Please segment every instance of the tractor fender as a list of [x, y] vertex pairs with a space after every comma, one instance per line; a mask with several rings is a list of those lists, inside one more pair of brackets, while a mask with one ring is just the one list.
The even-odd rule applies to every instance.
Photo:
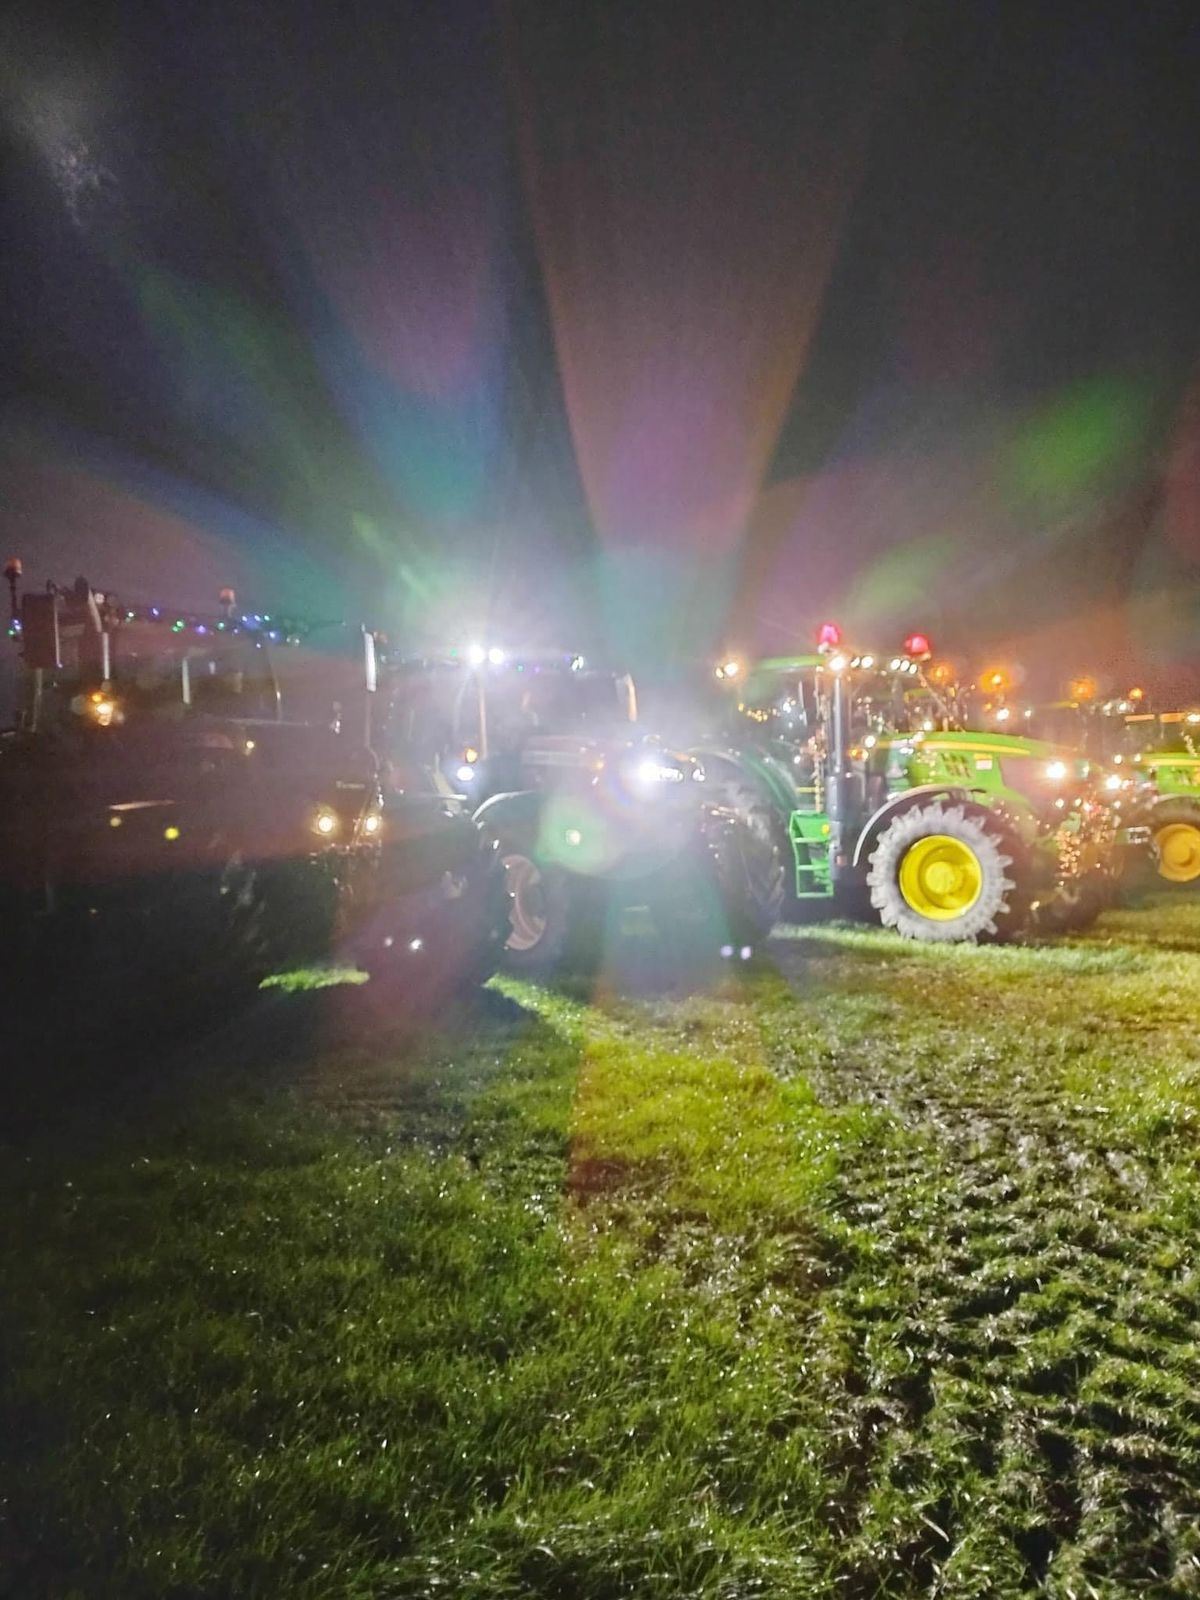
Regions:
[[786, 818], [797, 807], [798, 799], [791, 776], [775, 757], [768, 753], [749, 753], [730, 747], [708, 745], [693, 747], [688, 753], [695, 756], [719, 785], [733, 782], [754, 792]]
[[1156, 819], [1165, 811], [1173, 812], [1180, 808], [1189, 809], [1200, 814], [1200, 796], [1181, 793], [1160, 793], [1138, 808], [1137, 821], [1147, 823], [1152, 829], [1156, 824]]
[[473, 820], [478, 827], [494, 833], [531, 830], [536, 832], [545, 798], [540, 791], [526, 790], [496, 794], [483, 803], [473, 815]]
[[852, 857], [852, 864], [856, 867], [863, 865], [879, 834], [896, 817], [915, 807], [936, 799], [946, 799], [992, 813], [991, 808], [981, 806], [973, 797], [973, 792], [965, 787], [941, 784], [929, 784], [915, 787], [890, 797], [870, 817], [861, 830]]

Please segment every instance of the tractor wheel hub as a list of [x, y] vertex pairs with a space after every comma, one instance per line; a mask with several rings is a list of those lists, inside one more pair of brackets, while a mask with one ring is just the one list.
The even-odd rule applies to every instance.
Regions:
[[1184, 822], [1168, 824], [1157, 830], [1154, 837], [1159, 859], [1159, 875], [1170, 882], [1185, 883], [1200, 878], [1200, 826]]
[[968, 844], [954, 836], [938, 834], [917, 840], [904, 856], [899, 869], [899, 887], [904, 898], [913, 911], [932, 920], [948, 921], [965, 914], [979, 898], [983, 885], [983, 871], [978, 857]]

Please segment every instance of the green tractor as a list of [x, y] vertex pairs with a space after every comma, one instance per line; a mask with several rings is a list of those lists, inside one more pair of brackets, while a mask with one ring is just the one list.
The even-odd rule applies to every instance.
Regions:
[[1128, 858], [1125, 876], [1135, 882], [1148, 880], [1165, 889], [1200, 888], [1200, 708], [1152, 710], [1140, 688], [1121, 697], [1097, 703], [1088, 699], [1072, 699], [1033, 709], [1024, 724], [1037, 732], [1054, 734], [1110, 768], [1125, 794], [1123, 803], [1133, 823], [1146, 833], [1149, 848]]
[[867, 912], [906, 937], [933, 942], [994, 940], [1016, 936], [1031, 925], [1056, 930], [1087, 925], [1108, 901], [1115, 866], [1119, 820], [1100, 774], [1085, 757], [1024, 735], [968, 733], [956, 725], [956, 706], [922, 671], [921, 651], [889, 657], [851, 653], [828, 638], [815, 654], [762, 661], [745, 673], [731, 660], [717, 671], [730, 693], [721, 735], [695, 750], [715, 788], [750, 791], [770, 805], [778, 832], [786, 837], [793, 869], [793, 912], [814, 904]]

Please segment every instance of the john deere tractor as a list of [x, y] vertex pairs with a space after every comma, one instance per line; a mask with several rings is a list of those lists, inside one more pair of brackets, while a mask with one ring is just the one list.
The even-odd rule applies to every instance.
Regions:
[[840, 905], [870, 913], [908, 938], [940, 942], [1012, 938], [1035, 922], [1048, 929], [1082, 925], [1096, 916], [1109, 896], [1118, 821], [1098, 775], [1084, 757], [1023, 736], [968, 733], [955, 726], [954, 708], [911, 655], [854, 654], [829, 640], [818, 653], [761, 662], [747, 671], [731, 660], [717, 670], [729, 693], [722, 735], [696, 748], [711, 781], [733, 792], [749, 791], [769, 804], [777, 837], [787, 839], [792, 862], [794, 907]]
[[628, 912], [646, 912], [673, 949], [746, 953], [776, 922], [786, 886], [787, 863], [774, 835], [767, 806], [756, 799], [712, 793], [701, 762], [640, 732], [633, 683], [624, 673], [592, 668], [578, 654], [548, 653], [516, 657], [495, 647], [440, 656], [393, 659], [386, 670], [390, 724], [397, 736], [414, 743], [438, 766], [446, 789], [468, 797], [479, 827], [503, 863], [510, 900], [505, 964], [513, 971], [535, 975], [596, 959], [605, 930], [618, 931]]
[[1133, 689], [1123, 696], [1109, 700], [1073, 699], [1031, 708], [1025, 725], [1039, 732], [1050, 731], [1108, 767], [1125, 792], [1124, 804], [1132, 822], [1145, 831], [1150, 846], [1125, 860], [1125, 877], [1129, 883], [1148, 882], [1165, 889], [1200, 888], [1200, 708], [1152, 710], [1142, 689]]

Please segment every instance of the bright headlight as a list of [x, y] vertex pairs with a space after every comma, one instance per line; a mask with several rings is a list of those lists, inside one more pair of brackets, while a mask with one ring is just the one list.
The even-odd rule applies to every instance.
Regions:
[[649, 786], [660, 784], [671, 784], [683, 782], [685, 774], [679, 767], [647, 758], [638, 763], [635, 769], [635, 775], [639, 783]]
[[367, 814], [363, 820], [363, 830], [366, 834], [374, 836], [380, 831], [382, 819], [378, 813], [373, 812]]
[[1053, 760], [1046, 765], [1045, 776], [1052, 782], [1059, 783], [1065, 780], [1068, 775], [1068, 766], [1063, 760]]
[[331, 810], [327, 808], [322, 808], [317, 811], [313, 821], [313, 829], [320, 835], [328, 838], [335, 834], [339, 825], [337, 815]]
[[1107, 791], [1112, 792], [1118, 792], [1123, 786], [1124, 781], [1118, 774], [1111, 774], [1105, 780], [1104, 786]]
[[478, 772], [475, 766], [464, 762], [457, 768], [456, 775], [457, 781], [464, 783], [471, 783], [477, 778]]

